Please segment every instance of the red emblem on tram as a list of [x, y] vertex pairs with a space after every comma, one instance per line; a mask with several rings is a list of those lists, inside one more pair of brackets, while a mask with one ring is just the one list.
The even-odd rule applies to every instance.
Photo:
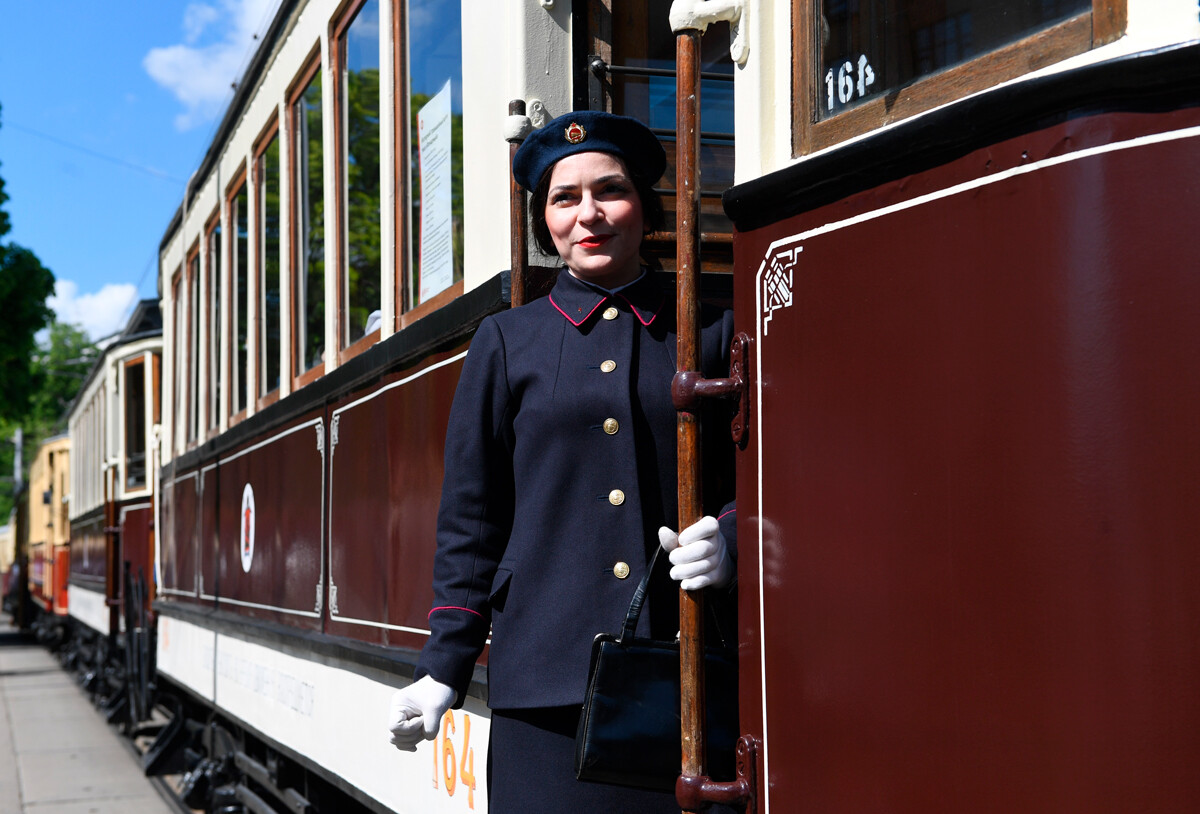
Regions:
[[576, 122], [572, 122], [565, 130], [565, 137], [568, 142], [572, 144], [577, 144], [583, 141], [587, 135], [585, 128]]

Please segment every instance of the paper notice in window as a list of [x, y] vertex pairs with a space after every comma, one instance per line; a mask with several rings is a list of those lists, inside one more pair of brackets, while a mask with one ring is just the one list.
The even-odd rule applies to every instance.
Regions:
[[420, 240], [419, 249], [419, 301], [424, 302], [452, 284], [454, 254], [452, 212], [452, 137], [451, 84], [449, 80], [418, 113], [419, 193]]

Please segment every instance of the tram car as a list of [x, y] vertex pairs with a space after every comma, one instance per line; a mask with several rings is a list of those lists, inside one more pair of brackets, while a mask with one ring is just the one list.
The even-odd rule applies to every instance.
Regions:
[[749, 4], [749, 55], [737, 78], [736, 182], [723, 196], [734, 227], [735, 321], [750, 336], [752, 428], [738, 467], [742, 728], [757, 753], [757, 811], [1010, 811], [1175, 812], [1200, 807], [1200, 654], [1194, 645], [1200, 611], [1199, 507], [1192, 494], [1200, 480], [1200, 283], [1195, 222], [1200, 212], [1200, 21], [1195, 4], [1130, 0], [1052, 3], [857, 3], [825, 0]]
[[102, 350], [67, 413], [70, 460], [69, 491], [65, 494], [69, 535], [68, 609], [70, 624], [67, 663], [83, 672], [89, 689], [108, 705], [107, 712], [126, 721], [131, 688], [127, 685], [131, 675], [142, 674], [129, 661], [128, 648], [139, 646], [150, 656], [150, 639], [140, 640], [147, 630], [154, 580], [155, 426], [160, 422], [159, 399], [161, 372], [162, 324], [158, 300], [140, 300], [121, 333]]
[[68, 608], [67, 583], [69, 572], [69, 528], [67, 499], [69, 483], [69, 436], [63, 433], [48, 439], [41, 444], [29, 468], [28, 538], [25, 544], [29, 564], [28, 579], [29, 594], [36, 609], [37, 617], [33, 622], [40, 639], [53, 647], [61, 644], [66, 636], [65, 622]]
[[[675, 271], [677, 97], [699, 99], [699, 229], [706, 290], [731, 303], [748, 344], [749, 428], [738, 462], [741, 763], [738, 783], [694, 788], [752, 811], [1185, 810], [1200, 804], [1196, 561], [1190, 487], [1198, 482], [1196, 281], [1197, 113], [1200, 19], [1184, 0], [978, 4], [596, 0], [448, 2], [425, 0], [283, 0], [159, 247], [164, 339], [156, 582], [156, 688], [187, 722], [185, 802], [206, 809], [434, 812], [486, 810], [486, 650], [466, 702], [414, 756], [393, 750], [382, 725], [390, 693], [410, 680], [427, 628], [443, 441], [450, 401], [474, 329], [485, 315], [538, 295], [554, 261], [510, 244], [524, 224], [510, 212], [509, 135], [571, 110], [601, 108], [646, 120], [668, 147], [667, 231], [649, 236], [647, 261]], [[676, 27], [695, 43], [693, 86], [677, 94]]]
[[[319, 811], [486, 811], [487, 699], [485, 654], [463, 709], [451, 711], [438, 739], [408, 756], [390, 746], [384, 724], [390, 694], [410, 681], [428, 627], [436, 521], [448, 411], [472, 333], [485, 316], [536, 292], [555, 272], [552, 258], [523, 254], [515, 265], [510, 244], [509, 101], [524, 101], [530, 126], [588, 104], [589, 54], [611, 54], [616, 25], [610, 18], [584, 38], [589, 14], [566, 3], [337, 2], [283, 2], [161, 244], [161, 286], [166, 327], [160, 561], [156, 603], [158, 688], [182, 700], [185, 716], [206, 728], [190, 753], [187, 800], [210, 807], [230, 794], [247, 806], [283, 806], [298, 798]], [[712, 162], [732, 181], [732, 64], [717, 47], [726, 128]], [[706, 202], [720, 238], [713, 255], [728, 273], [733, 249], [715, 181]], [[640, 39], [621, 44], [629, 61], [673, 60], [673, 40], [663, 15], [654, 58]], [[653, 235], [657, 263], [671, 268], [672, 234]], [[659, 66], [645, 72], [660, 108], [669, 78]], [[674, 115], [656, 107], [656, 128], [670, 136]], [[644, 20], [643, 5], [630, 3], [625, 13]], [[649, 97], [643, 90], [641, 116], [649, 115]]]

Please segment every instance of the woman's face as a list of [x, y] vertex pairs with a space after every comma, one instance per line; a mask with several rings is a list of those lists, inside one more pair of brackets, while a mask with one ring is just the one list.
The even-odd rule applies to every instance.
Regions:
[[639, 252], [645, 226], [640, 198], [622, 160], [608, 153], [584, 152], [564, 157], [553, 166], [545, 208], [546, 225], [558, 252], [574, 277], [611, 289], [636, 279], [640, 272]]

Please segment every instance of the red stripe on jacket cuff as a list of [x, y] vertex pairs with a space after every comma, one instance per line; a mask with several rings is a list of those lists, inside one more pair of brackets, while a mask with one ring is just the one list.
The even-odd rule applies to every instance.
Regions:
[[464, 611], [475, 615], [481, 618], [483, 618], [482, 614], [469, 608], [454, 606], [440, 606], [432, 609], [427, 616], [427, 618], [431, 617], [434, 612], [448, 610]]

